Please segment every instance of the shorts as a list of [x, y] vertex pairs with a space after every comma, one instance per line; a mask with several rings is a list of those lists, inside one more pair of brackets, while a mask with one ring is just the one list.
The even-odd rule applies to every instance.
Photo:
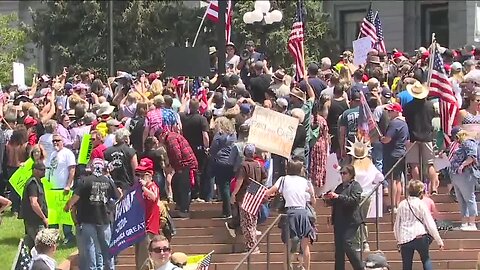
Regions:
[[382, 173], [386, 176], [385, 180], [389, 181], [392, 179], [400, 181], [402, 173], [405, 171], [405, 159], [402, 159], [393, 170], [390, 175], [386, 175], [393, 167], [401, 157], [396, 157], [388, 156], [384, 155], [383, 164], [383, 171]]
[[423, 164], [427, 164], [429, 165], [433, 164], [434, 156], [435, 158], [434, 153], [433, 146], [432, 142], [416, 142], [415, 144], [407, 154], [406, 159], [406, 163], [409, 164], [420, 164], [420, 153], [422, 154], [422, 158]]

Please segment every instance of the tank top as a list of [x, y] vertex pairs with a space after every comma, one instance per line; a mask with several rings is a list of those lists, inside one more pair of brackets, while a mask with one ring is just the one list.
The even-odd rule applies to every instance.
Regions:
[[462, 121], [462, 125], [465, 124], [480, 124], [480, 115], [474, 115], [467, 111], [465, 116], [464, 117]]
[[337, 124], [339, 116], [346, 110], [349, 108], [346, 99], [341, 100], [339, 101], [335, 99], [332, 99], [331, 102], [327, 117], [327, 123], [331, 134], [335, 134], [337, 129]]

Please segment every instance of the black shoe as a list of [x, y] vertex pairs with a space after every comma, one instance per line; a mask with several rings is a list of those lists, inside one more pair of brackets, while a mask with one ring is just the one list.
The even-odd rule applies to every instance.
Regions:
[[176, 218], [185, 218], [183, 219], [187, 218], [186, 219], [190, 218], [190, 216], [188, 212], [177, 211], [171, 215], [173, 216], [171, 217]]

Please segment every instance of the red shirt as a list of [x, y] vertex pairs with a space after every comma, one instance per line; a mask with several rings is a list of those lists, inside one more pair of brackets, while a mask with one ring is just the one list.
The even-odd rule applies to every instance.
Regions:
[[143, 194], [145, 205], [145, 212], [146, 232], [151, 233], [157, 236], [160, 232], [160, 209], [158, 204], [159, 194], [159, 187], [153, 182], [151, 182], [146, 185], [147, 189], [155, 193], [155, 200], [148, 199], [146, 195], [147, 194]]
[[99, 145], [93, 149], [91, 153], [90, 160], [92, 160], [96, 158], [104, 159], [104, 153], [107, 148], [104, 144], [101, 144]]

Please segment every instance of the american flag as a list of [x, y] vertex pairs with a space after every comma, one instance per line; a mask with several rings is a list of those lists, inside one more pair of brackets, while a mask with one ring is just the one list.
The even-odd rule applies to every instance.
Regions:
[[304, 45], [304, 18], [305, 12], [303, 2], [302, 0], [297, 1], [297, 8], [296, 15], [289, 38], [288, 43], [288, 49], [291, 55], [294, 57], [296, 69], [295, 76], [296, 81], [300, 81], [304, 77], [305, 73]]
[[379, 133], [379, 129], [377, 124], [374, 118], [370, 108], [367, 102], [365, 95], [360, 90], [360, 99], [359, 114], [357, 122], [357, 135], [359, 139], [363, 139], [365, 141], [370, 141], [377, 138], [380, 138], [381, 134]]
[[[206, 13], [206, 17], [210, 20], [215, 23], [219, 23], [219, 4], [218, 0], [211, 0], [208, 7], [207, 8]], [[227, 7], [225, 23], [226, 23], [225, 32], [226, 30], [226, 43], [230, 42], [231, 40], [231, 29], [232, 25], [233, 9], [233, 5], [231, 0], [228, 0]]]
[[370, 37], [373, 43], [375, 44], [378, 40], [375, 24], [375, 17], [370, 5], [366, 16], [363, 20], [360, 30], [361, 34], [361, 36], [366, 37]]
[[211, 262], [212, 256], [212, 252], [211, 252], [205, 256], [202, 260], [198, 266], [197, 270], [208, 270]]
[[260, 206], [263, 201], [263, 200], [266, 195], [267, 188], [261, 184], [251, 179], [251, 182], [247, 188], [241, 207], [243, 210], [252, 215], [257, 215]]
[[30, 269], [30, 266], [32, 262], [30, 252], [29, 254], [29, 249], [25, 244], [23, 240], [20, 240], [20, 241], [15, 261], [14, 262], [15, 268], [12, 269], [17, 270], [26, 270]]
[[435, 42], [432, 46], [433, 53], [430, 54], [433, 55], [433, 59], [430, 63], [429, 70], [431, 73], [430, 85], [430, 90], [429, 95], [435, 97], [439, 98], [439, 104], [441, 123], [441, 127], [444, 133], [449, 136], [451, 135], [451, 132], [458, 109], [458, 104], [454, 94], [452, 86], [449, 80], [446, 72], [444, 66], [442, 58], [438, 50], [436, 43]]
[[382, 24], [378, 13], [378, 11], [374, 22], [375, 26], [377, 38], [377, 42], [375, 44], [374, 48], [379, 52], [387, 53], [386, 52], [386, 51], [383, 33]]

